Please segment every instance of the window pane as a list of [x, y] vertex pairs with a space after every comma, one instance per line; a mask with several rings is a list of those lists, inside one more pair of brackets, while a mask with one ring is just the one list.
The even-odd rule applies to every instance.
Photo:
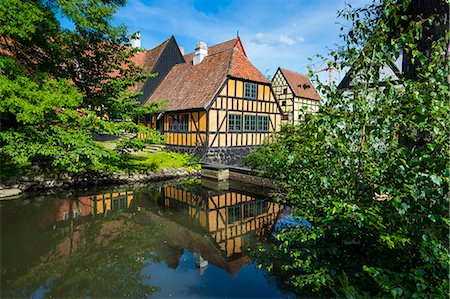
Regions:
[[245, 115], [244, 124], [244, 130], [248, 132], [251, 132], [256, 131], [256, 115]]
[[228, 117], [228, 128], [229, 132], [240, 132], [242, 127], [242, 116], [239, 114], [229, 114]]
[[175, 115], [169, 115], [168, 118], [169, 130], [176, 131], [177, 129], [177, 116]]
[[179, 127], [179, 131], [183, 132], [187, 132], [188, 130], [189, 115], [187, 114], [180, 114], [179, 117], [179, 124], [178, 122]]
[[269, 128], [269, 121], [268, 116], [258, 116], [258, 119], [257, 128], [259, 132], [267, 132]]
[[257, 97], [257, 84], [253, 83], [246, 83], [245, 86], [245, 93], [244, 97], [250, 99], [256, 99]]
[[228, 207], [228, 224], [232, 224], [233, 223], [241, 220], [242, 216], [241, 205], [238, 205], [234, 206]]

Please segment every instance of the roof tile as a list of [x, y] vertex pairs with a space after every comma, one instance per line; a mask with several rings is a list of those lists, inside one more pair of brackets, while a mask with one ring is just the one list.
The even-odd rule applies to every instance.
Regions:
[[286, 79], [289, 85], [294, 92], [295, 96], [321, 101], [321, 98], [315, 89], [314, 86], [306, 75], [300, 74], [280, 67], [281, 72]]
[[167, 103], [163, 107], [169, 111], [175, 111], [193, 109], [205, 109], [209, 104], [223, 84], [227, 77], [231, 77], [269, 84], [269, 82], [248, 60], [238, 39], [234, 39], [208, 48], [208, 54], [199, 65], [192, 65], [192, 53], [184, 56], [187, 63], [178, 64], [174, 66], [155, 91], [149, 98], [146, 103], [163, 101], [167, 99]]

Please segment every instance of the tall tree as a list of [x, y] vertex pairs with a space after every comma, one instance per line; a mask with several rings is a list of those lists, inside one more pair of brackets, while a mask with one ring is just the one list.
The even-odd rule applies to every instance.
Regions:
[[[262, 248], [261, 263], [279, 274], [300, 293], [320, 292], [321, 296], [380, 296], [407, 297], [449, 296], [449, 186], [449, 87], [448, 30], [433, 30], [445, 17], [440, 14], [417, 10], [419, 1], [381, 0], [362, 8], [349, 8], [338, 15], [352, 22], [351, 28], [345, 33], [343, 46], [332, 52], [333, 66], [352, 66], [353, 88], [349, 91], [321, 85], [320, 90], [325, 94], [326, 102], [318, 114], [308, 117], [304, 123], [295, 127], [285, 127], [274, 142], [261, 147], [254, 155], [248, 158], [247, 163], [267, 176], [281, 180], [287, 193], [281, 200], [294, 208], [296, 215], [312, 222], [312, 227], [298, 226], [277, 234], [275, 248]], [[406, 55], [411, 72], [400, 81], [383, 73], [384, 67], [396, 61], [402, 53]], [[399, 135], [413, 140], [407, 146], [399, 140]], [[441, 7], [449, 5], [446, 1], [432, 1]], [[422, 136], [429, 136], [425, 143], [420, 141]]]
[[[159, 105], [138, 106], [138, 94], [130, 89], [137, 81], [145, 79], [149, 76], [141, 74], [141, 69], [132, 62], [131, 58], [138, 49], [129, 48], [127, 32], [125, 27], [111, 25], [112, 18], [119, 7], [125, 5], [122, 0], [33, 1], [5, 0], [0, 3], [0, 100], [0, 119], [2, 130], [0, 134], [0, 151], [4, 158], [18, 165], [28, 165], [33, 162], [47, 162], [48, 167], [75, 172], [100, 166], [103, 162], [114, 157], [114, 153], [105, 150], [93, 141], [91, 133], [103, 133], [120, 134], [125, 130], [132, 132], [146, 132], [148, 137], [144, 139], [125, 142], [119, 148], [133, 147], [138, 149], [143, 147], [146, 142], [160, 142], [160, 136], [155, 132], [134, 123], [134, 119], [145, 114], [155, 112]], [[64, 18], [73, 24], [73, 30], [62, 27], [59, 20]], [[120, 122], [107, 121], [120, 119]]]

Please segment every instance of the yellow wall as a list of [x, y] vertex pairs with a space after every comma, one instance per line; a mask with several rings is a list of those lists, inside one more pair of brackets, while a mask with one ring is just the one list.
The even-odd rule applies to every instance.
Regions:
[[126, 191], [128, 192], [123, 192], [107, 193], [94, 196], [92, 198], [97, 210], [97, 214], [102, 214], [106, 212], [107, 211], [111, 210], [112, 207], [111, 200], [120, 197], [126, 198], [126, 202], [127, 202], [126, 206], [129, 207], [130, 204], [133, 199], [133, 192], [131, 191]]
[[[243, 80], [233, 79], [228, 80], [216, 98], [212, 103], [209, 112], [209, 147], [239, 146], [252, 146], [261, 144], [274, 131], [279, 131], [281, 123], [281, 115], [274, 96], [269, 85], [257, 84], [257, 99], [251, 100], [244, 98], [246, 84]], [[269, 116], [271, 123], [267, 132], [246, 132], [243, 130], [240, 132], [231, 132], [227, 131], [227, 113], [242, 114], [242, 126], [244, 126], [245, 114]]]
[[205, 142], [206, 142], [206, 131], [207, 127], [206, 116], [206, 111], [201, 111], [197, 112], [193, 112], [179, 113], [182, 114], [188, 114], [189, 119], [188, 124], [188, 132], [173, 132], [169, 131], [169, 127], [168, 120], [169, 116], [177, 114], [178, 113], [168, 113], [164, 115], [164, 132], [166, 144], [172, 145], [189, 146], [199, 146]]

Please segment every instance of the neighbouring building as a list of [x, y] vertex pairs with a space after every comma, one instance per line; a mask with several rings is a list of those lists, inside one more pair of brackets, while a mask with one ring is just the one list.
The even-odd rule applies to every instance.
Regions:
[[377, 86], [372, 82], [365, 82], [366, 74], [363, 74], [352, 67], [347, 70], [344, 77], [340, 82], [336, 88], [347, 91], [343, 94], [348, 96], [353, 94], [352, 90], [353, 90], [355, 84], [360, 83], [366, 83], [370, 87], [383, 86], [386, 84], [386, 80], [388, 80], [395, 85], [401, 86], [401, 82], [404, 77], [405, 71], [405, 56], [402, 51], [399, 56], [394, 60], [389, 62], [385, 65], [379, 69], [379, 76]]
[[182, 50], [176, 43], [175, 38], [171, 38], [152, 50], [142, 52], [138, 64], [147, 66], [145, 71], [160, 73], [156, 78], [149, 78], [143, 86], [137, 88], [143, 91], [142, 104], [165, 101], [163, 114], [150, 116], [140, 121], [148, 126], [159, 130], [165, 135], [166, 145], [170, 150], [186, 152], [198, 155], [206, 161], [220, 163], [237, 164], [253, 148], [259, 145], [273, 132], [278, 131], [281, 124], [281, 111], [269, 82], [248, 59], [243, 46], [239, 38], [209, 47], [203, 42], [198, 42], [195, 52], [182, 56]]
[[304, 113], [308, 114], [317, 112], [320, 106], [321, 98], [315, 89], [313, 85], [307, 76], [279, 67], [276, 72], [272, 80], [272, 87], [283, 113], [283, 118], [282, 116], [283, 123], [289, 123], [294, 124], [302, 120]]

